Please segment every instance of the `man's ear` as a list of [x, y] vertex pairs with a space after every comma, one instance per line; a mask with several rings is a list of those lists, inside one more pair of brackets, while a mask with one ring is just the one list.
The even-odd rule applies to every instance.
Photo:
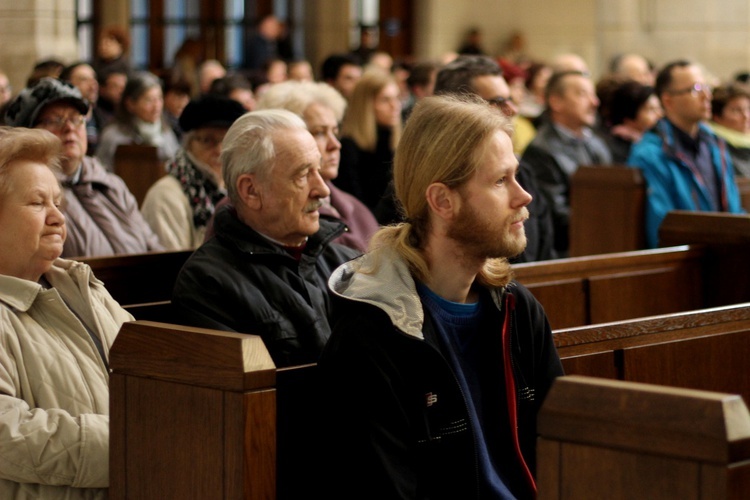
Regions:
[[562, 96], [555, 94], [550, 94], [547, 100], [547, 105], [549, 109], [555, 112], [558, 112], [560, 108], [562, 100]]
[[428, 186], [425, 193], [427, 203], [431, 210], [436, 216], [445, 221], [453, 220], [460, 208], [460, 197], [456, 191], [451, 189], [446, 185], [440, 182], [435, 182]]
[[240, 200], [250, 209], [258, 210], [263, 207], [262, 194], [257, 174], [253, 173], [239, 175], [236, 184], [237, 190]]

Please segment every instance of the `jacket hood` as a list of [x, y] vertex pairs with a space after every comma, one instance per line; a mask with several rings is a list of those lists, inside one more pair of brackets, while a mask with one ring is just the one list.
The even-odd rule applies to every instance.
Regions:
[[341, 265], [332, 274], [328, 282], [330, 289], [336, 296], [369, 304], [381, 309], [388, 315], [395, 327], [409, 335], [423, 339], [422, 327], [424, 322], [424, 313], [414, 280], [405, 261], [392, 249], [382, 248]]

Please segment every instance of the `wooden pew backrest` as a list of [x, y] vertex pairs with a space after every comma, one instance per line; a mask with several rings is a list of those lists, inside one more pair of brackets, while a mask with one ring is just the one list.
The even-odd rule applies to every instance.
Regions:
[[671, 248], [618, 253], [514, 265], [516, 279], [527, 287], [544, 307], [553, 329], [563, 328], [703, 308], [702, 268], [704, 256], [703, 249], [683, 246]]
[[114, 173], [123, 179], [140, 206], [149, 188], [166, 173], [164, 162], [159, 159], [157, 147], [148, 145], [132, 144], [123, 144], [117, 147], [114, 157]]
[[659, 234], [660, 246], [681, 245], [701, 245], [707, 248], [704, 269], [704, 284], [706, 288], [706, 307], [750, 301], [750, 274], [748, 270], [750, 249], [750, 216], [745, 214], [733, 214], [706, 212], [673, 211], [667, 214], [660, 227]]
[[98, 279], [102, 281], [113, 298], [123, 306], [153, 302], [171, 300], [172, 292], [177, 275], [192, 251], [176, 251], [174, 252], [159, 252], [101, 257], [93, 257], [76, 259], [89, 265]]
[[750, 303], [608, 323], [553, 331], [554, 340], [563, 363], [566, 373], [617, 379], [740, 394], [750, 401], [750, 377], [745, 376], [750, 365]]
[[570, 178], [570, 241], [569, 256], [589, 255], [645, 249], [645, 184], [640, 170], [622, 165], [610, 166], [581, 166]]
[[110, 494], [110, 499], [147, 498], [258, 499], [272, 498], [276, 490], [276, 370], [261, 339], [255, 336], [147, 322], [133, 322], [124, 324], [110, 352]]
[[735, 395], [577, 377], [562, 377], [555, 382], [541, 410], [538, 421], [538, 499], [588, 498], [629, 499], [633, 498], [690, 499], [708, 500], [745, 498], [750, 486], [750, 415], [743, 400]]

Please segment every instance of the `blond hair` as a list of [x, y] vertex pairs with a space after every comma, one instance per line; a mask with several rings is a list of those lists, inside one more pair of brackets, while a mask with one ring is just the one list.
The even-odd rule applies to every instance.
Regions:
[[[370, 246], [371, 250], [386, 247], [394, 249], [408, 264], [411, 272], [418, 280], [425, 281], [430, 272], [422, 250], [430, 229], [430, 211], [425, 195], [428, 186], [433, 183], [440, 182], [454, 189], [464, 184], [474, 175], [491, 137], [499, 130], [512, 134], [512, 127], [508, 118], [497, 109], [489, 106], [480, 98], [474, 95], [445, 95], [425, 98], [419, 101], [409, 119], [395, 154], [393, 171], [395, 194], [402, 213], [407, 222], [383, 228], [373, 236]], [[506, 286], [513, 276], [507, 258], [488, 258], [477, 277], [480, 283], [493, 287]]]
[[[371, 152], [375, 150], [377, 143], [377, 126], [374, 107], [377, 96], [388, 84], [397, 84], [393, 76], [378, 69], [373, 69], [367, 71], [357, 83], [350, 98], [348, 111], [344, 117], [341, 128], [342, 136], [351, 138], [360, 149]], [[399, 142], [402, 130], [400, 122], [391, 130], [391, 150], [395, 149]]]

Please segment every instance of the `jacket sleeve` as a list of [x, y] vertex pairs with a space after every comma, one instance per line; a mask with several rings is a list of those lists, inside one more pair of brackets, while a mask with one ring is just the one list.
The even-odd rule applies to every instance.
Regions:
[[417, 470], [406, 437], [409, 433], [408, 421], [396, 394], [398, 387], [386, 374], [389, 361], [378, 353], [382, 348], [364, 340], [368, 335], [363, 331], [375, 328], [373, 321], [360, 317], [336, 325], [331, 338], [318, 365], [321, 373], [323, 439], [327, 453], [325, 469], [321, 471], [324, 498], [411, 499], [420, 498], [417, 488]]
[[652, 248], [658, 247], [658, 231], [661, 223], [669, 211], [676, 209], [674, 202], [669, 194], [673, 186], [673, 181], [668, 173], [668, 169], [662, 163], [668, 161], [660, 151], [648, 144], [642, 142], [633, 146], [628, 162], [629, 166], [638, 168], [642, 171], [646, 184], [647, 191], [646, 196], [646, 213], [645, 226], [647, 247]]
[[31, 408], [21, 397], [16, 362], [4, 344], [0, 350], [0, 451], [0, 477], [17, 482], [53, 485], [66, 485], [82, 488], [98, 488], [107, 487], [109, 482], [109, 416], [96, 414], [84, 414], [74, 417], [64, 410], [52, 408]]

